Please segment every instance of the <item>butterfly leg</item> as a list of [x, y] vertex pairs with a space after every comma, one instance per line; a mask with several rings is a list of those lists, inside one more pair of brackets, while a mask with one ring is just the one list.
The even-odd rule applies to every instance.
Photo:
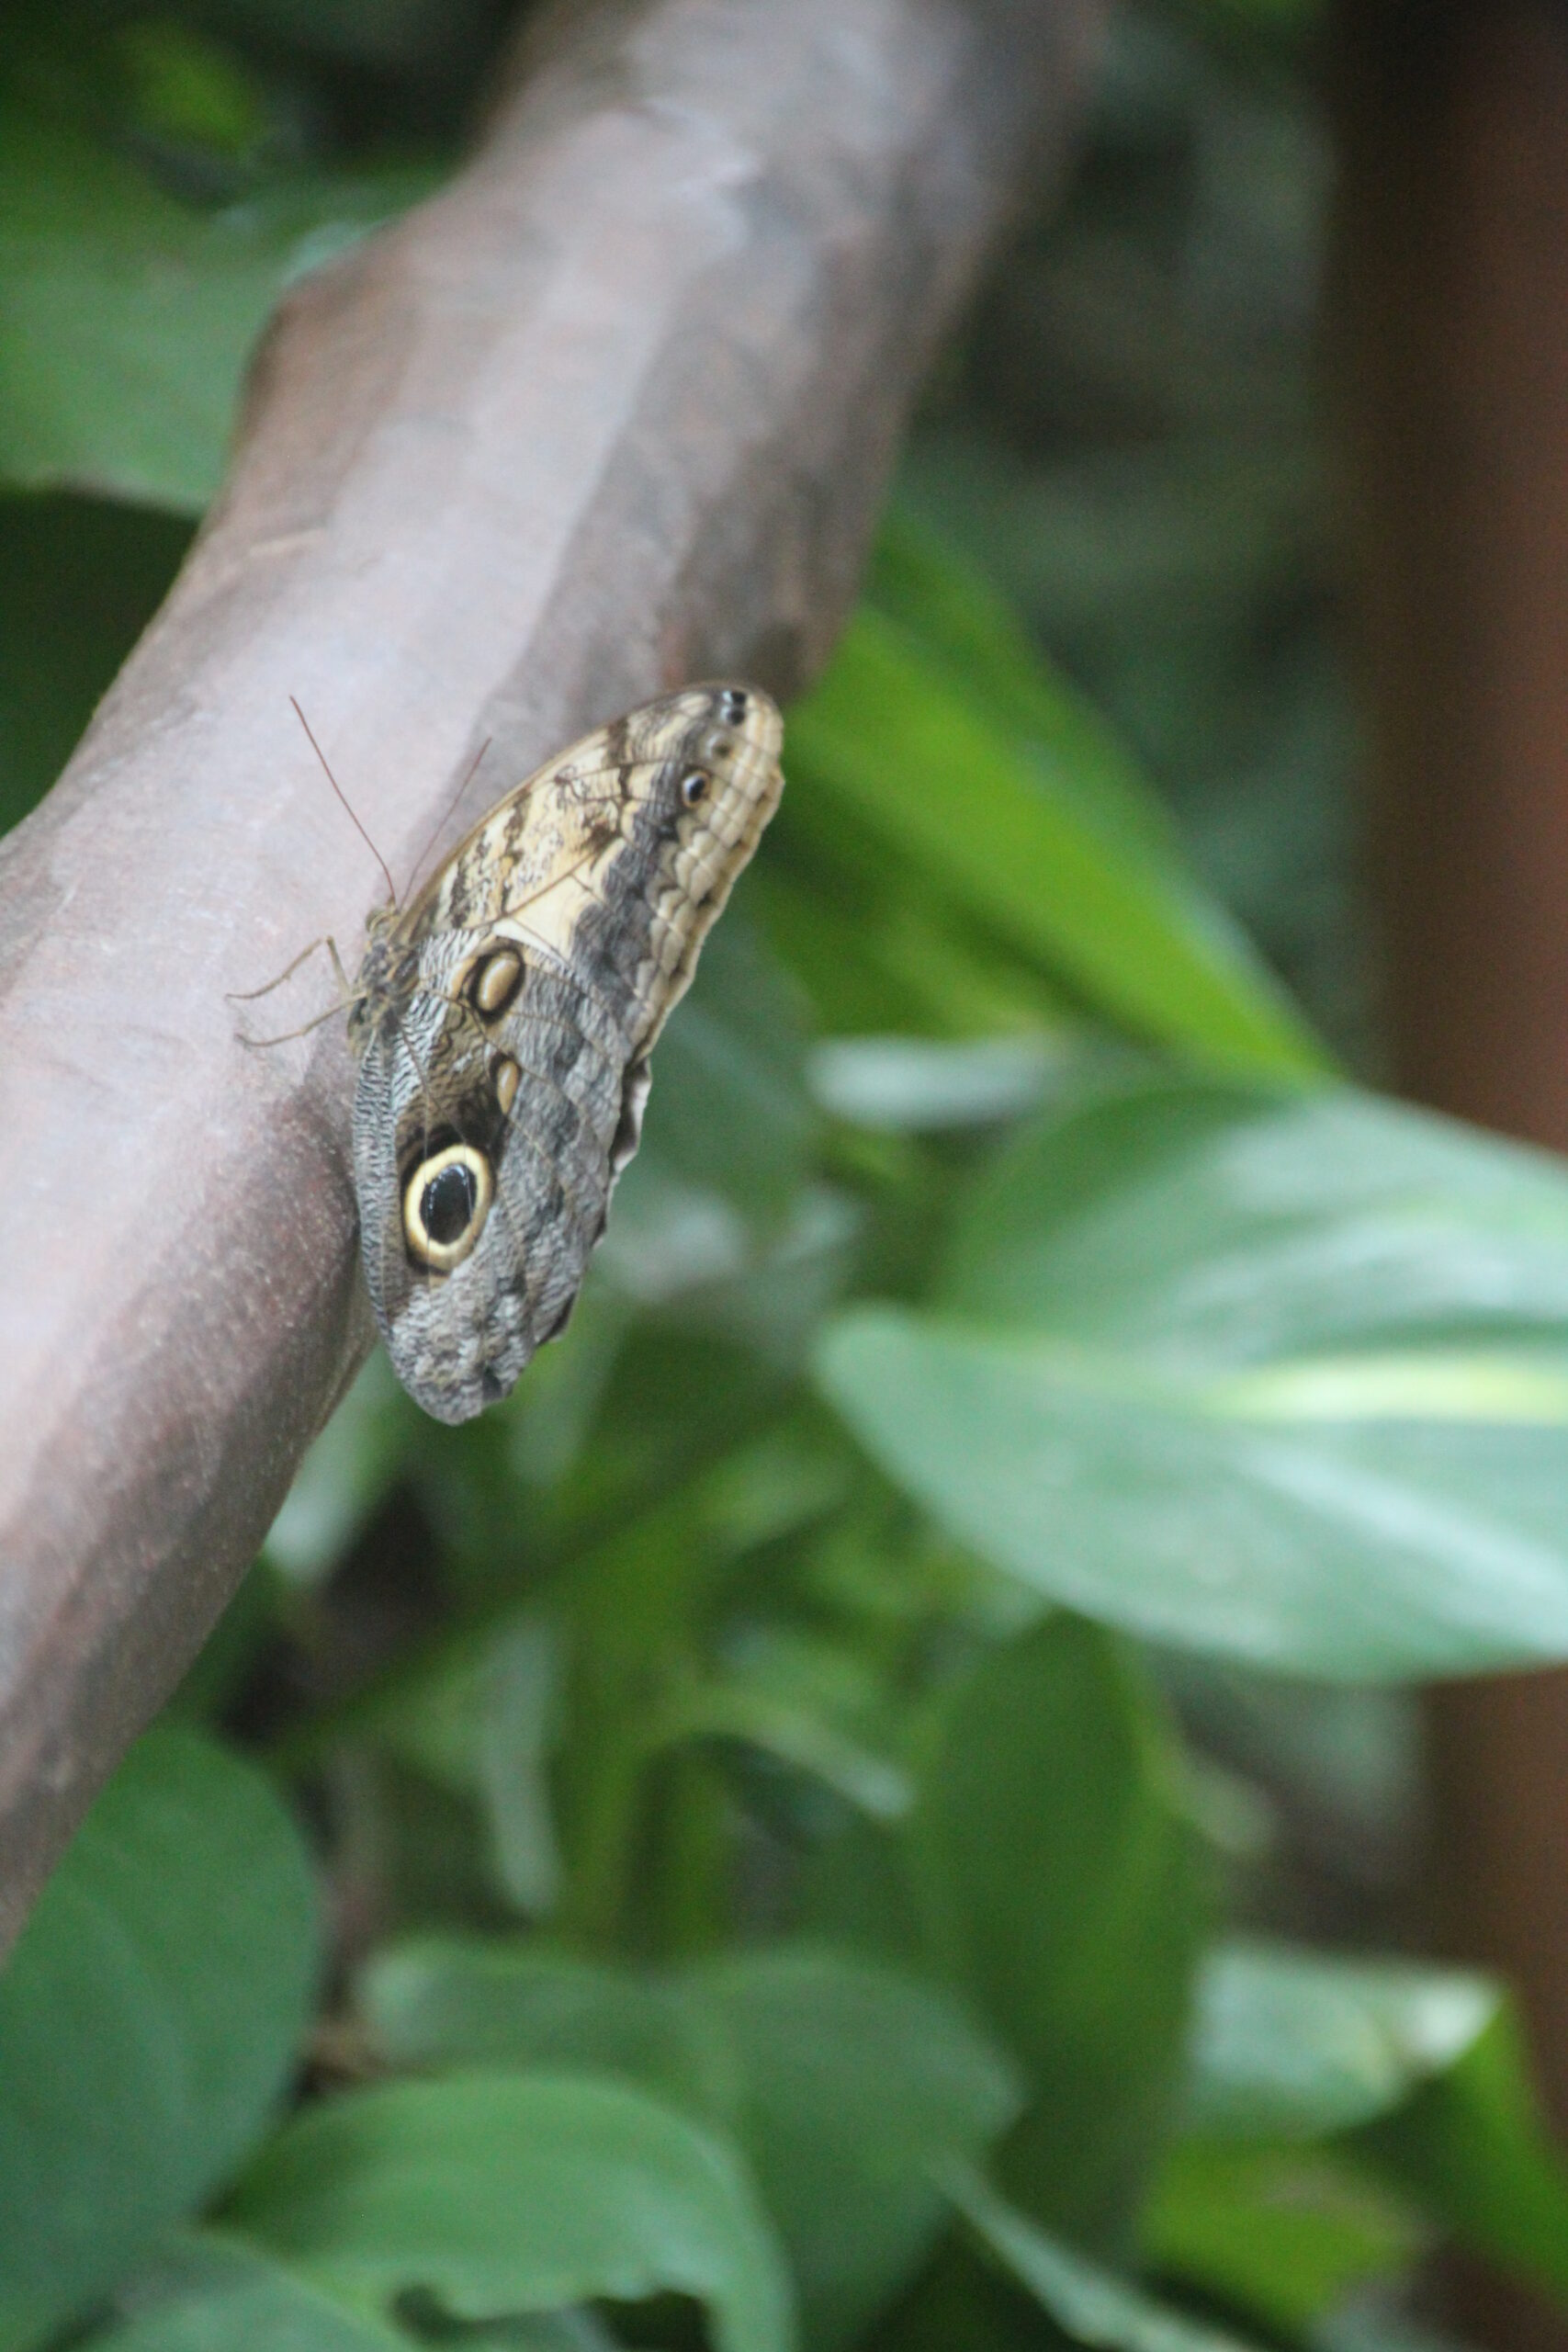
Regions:
[[329, 935], [321, 935], [310, 943], [272, 980], [253, 991], [225, 991], [226, 1001], [254, 1001], [269, 994], [284, 983], [323, 944], [328, 947], [338, 977], [344, 987], [345, 997], [348, 992], [335, 943]]
[[310, 1021], [292, 1031], [260, 1039], [253, 1038], [242, 1031], [236, 1030], [235, 1035], [238, 1042], [250, 1049], [260, 1050], [281, 1045], [309, 1035], [340, 1013], [342, 1008], [333, 1004]]
[[345, 1006], [352, 1001], [353, 991], [333, 938], [327, 934], [325, 942], [339, 987], [343, 1002]]
[[293, 1031], [263, 1039], [254, 1039], [241, 1032], [236, 1032], [240, 1043], [256, 1051], [288, 1042], [311, 1033], [333, 1016], [341, 1013], [353, 995], [334, 941], [330, 934], [311, 942], [274, 980], [253, 991], [225, 993], [229, 1001], [254, 1001], [269, 994], [285, 982], [323, 944], [327, 947], [340, 990], [340, 1001]]

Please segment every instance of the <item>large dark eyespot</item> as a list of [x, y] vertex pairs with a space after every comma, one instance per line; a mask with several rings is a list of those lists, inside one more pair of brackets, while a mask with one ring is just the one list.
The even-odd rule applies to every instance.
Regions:
[[493, 1184], [489, 1159], [473, 1147], [458, 1144], [433, 1155], [413, 1170], [404, 1189], [403, 1210], [404, 1235], [412, 1257], [434, 1271], [447, 1272], [462, 1261], [477, 1243], [491, 1202]]
[[467, 1231], [478, 1201], [478, 1188], [471, 1169], [461, 1163], [449, 1163], [424, 1187], [420, 1204], [422, 1222], [430, 1239], [439, 1246], [448, 1247]]
[[709, 787], [709, 778], [701, 769], [692, 769], [682, 777], [680, 789], [682, 801], [688, 808], [696, 807], [705, 796]]

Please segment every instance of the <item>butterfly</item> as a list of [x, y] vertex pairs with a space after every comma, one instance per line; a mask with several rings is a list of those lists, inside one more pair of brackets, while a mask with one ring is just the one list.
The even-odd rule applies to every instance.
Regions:
[[645, 705], [570, 746], [503, 797], [405, 906], [389, 900], [368, 917], [365, 955], [347, 996], [348, 1038], [357, 1067], [351, 1138], [365, 1272], [377, 1321], [398, 1378], [427, 1413], [456, 1424], [505, 1396], [537, 1348], [564, 1329], [605, 1220], [615, 1182], [637, 1148], [649, 1084], [649, 1057], [666, 1019], [688, 986], [703, 943], [781, 797], [782, 717], [769, 696], [751, 686], [720, 684], [689, 688]]

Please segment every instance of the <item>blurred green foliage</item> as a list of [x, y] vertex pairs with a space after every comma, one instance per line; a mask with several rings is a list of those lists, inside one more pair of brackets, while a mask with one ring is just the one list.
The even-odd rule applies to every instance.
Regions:
[[[396, 2352], [412, 2345], [992, 2352], [1074, 2341], [1141, 2352], [1409, 2341], [1389, 2302], [1434, 2244], [1458, 2238], [1568, 2303], [1568, 2177], [1540, 2126], [1505, 1993], [1488, 1981], [1367, 1950], [1396, 1910], [1413, 1771], [1399, 1686], [1427, 1672], [1568, 1656], [1568, 1182], [1555, 1163], [1382, 1102], [1343, 1073], [1376, 1074], [1309, 380], [1324, 159], [1304, 73], [1305, 7], [1216, 3], [1120, 16], [1073, 187], [1021, 239], [932, 384], [858, 612], [825, 679], [789, 717], [785, 806], [661, 1047], [646, 1136], [573, 1325], [504, 1406], [458, 1431], [423, 1422], [376, 1359], [315, 1447], [254, 1570], [169, 1712], [100, 1799], [0, 1979], [0, 2352]], [[208, 0], [200, 8], [18, 10], [0, 90], [0, 820], [39, 797], [171, 577], [220, 469], [243, 356], [278, 288], [445, 170], [500, 28], [479, 0]]]

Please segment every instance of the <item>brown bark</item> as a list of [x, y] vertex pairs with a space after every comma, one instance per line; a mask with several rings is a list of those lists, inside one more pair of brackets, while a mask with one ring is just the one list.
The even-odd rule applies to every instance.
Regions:
[[[851, 594], [898, 429], [923, 363], [1021, 183], [1057, 145], [1095, 0], [626, 0], [555, 11], [465, 173], [433, 203], [288, 297], [259, 357], [229, 483], [174, 591], [47, 803], [0, 852], [0, 1187], [9, 1235], [0, 1336], [0, 1945], [102, 1777], [183, 1669], [264, 1534], [302, 1450], [367, 1344], [345, 1152], [348, 1071], [339, 1023], [262, 1056], [241, 1049], [224, 991], [255, 987], [323, 932], [354, 956], [378, 875], [318, 773], [288, 705], [298, 695], [394, 871], [400, 875], [482, 739], [494, 744], [452, 831], [557, 743], [675, 681], [725, 672], [789, 693], [823, 661]], [[330, 1001], [327, 975], [311, 967], [270, 1001], [286, 1027]]]
[[[1422, 1101], [1559, 1148], [1568, 1148], [1568, 21], [1541, 6], [1449, 6], [1435, 10], [1342, 0], [1338, 61], [1343, 152], [1335, 312], [1378, 801], [1389, 1001], [1397, 1080]], [[1523, 1996], [1544, 2089], [1560, 2131], [1568, 2131], [1568, 1674], [1460, 1683], [1430, 1695], [1437, 1900], [1448, 1947], [1506, 1971]], [[1568, 2345], [1568, 2324], [1473, 2277], [1465, 2284], [1465, 2321], [1488, 2345]]]

